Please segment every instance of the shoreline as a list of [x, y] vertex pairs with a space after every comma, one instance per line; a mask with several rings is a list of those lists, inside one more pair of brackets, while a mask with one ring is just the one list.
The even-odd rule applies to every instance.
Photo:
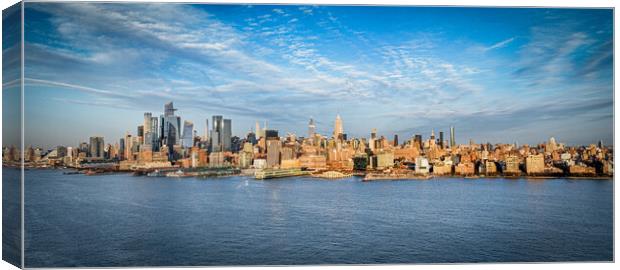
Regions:
[[[307, 177], [315, 179], [326, 179], [335, 181], [359, 177], [363, 177], [362, 182], [377, 181], [390, 181], [413, 180], [428, 180], [457, 179], [475, 180], [494, 179], [516, 180], [520, 179], [533, 180], [552, 180], [556, 179], [571, 180], [613, 180], [614, 176], [537, 176], [529, 176], [525, 175], [517, 176], [509, 176], [495, 175], [491, 176], [471, 175], [464, 176], [458, 175], [434, 175], [430, 174], [426, 175], [381, 175], [381, 173], [372, 172], [368, 172], [364, 174], [352, 174], [336, 178], [328, 178], [309, 174], [307, 175], [297, 175], [278, 177], [278, 179], [293, 177]], [[105, 171], [89, 174], [87, 169], [81, 169], [69, 167], [24, 167], [25, 170], [60, 170], [58, 171], [69, 170], [73, 172], [64, 174], [70, 175], [81, 174], [87, 176], [91, 176], [117, 174], [131, 174], [135, 171], [119, 170], [113, 170]], [[224, 178], [220, 176], [188, 176], [183, 177], [176, 177], [158, 176], [161, 177], [178, 179], [181, 178], [198, 178], [202, 179], [215, 178]], [[236, 174], [225, 175], [226, 177], [235, 176], [251, 176], [240, 173]], [[20, 169], [20, 167], [16, 166], [9, 166], [2, 164], [4, 168]], [[138, 177], [147, 175], [135, 175]]]

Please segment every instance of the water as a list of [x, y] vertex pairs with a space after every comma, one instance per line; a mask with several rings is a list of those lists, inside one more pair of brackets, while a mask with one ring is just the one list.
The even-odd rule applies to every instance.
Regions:
[[25, 267], [62, 266], [148, 266], [338, 264], [413, 263], [583, 261], [613, 261], [613, 180], [568, 180], [440, 179], [421, 181], [360, 182], [359, 178], [335, 181], [299, 177], [279, 180], [259, 181], [244, 177], [234, 177], [204, 180], [137, 177], [125, 174], [92, 176], [64, 175], [59, 170], [28, 170], [26, 174]]

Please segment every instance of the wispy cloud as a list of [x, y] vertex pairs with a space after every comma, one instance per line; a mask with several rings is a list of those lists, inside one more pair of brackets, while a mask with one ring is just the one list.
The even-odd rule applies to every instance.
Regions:
[[513, 37], [507, 39], [494, 44], [488, 47], [484, 48], [484, 51], [488, 51], [496, 49], [505, 47], [506, 46], [515, 40], [515, 38]]

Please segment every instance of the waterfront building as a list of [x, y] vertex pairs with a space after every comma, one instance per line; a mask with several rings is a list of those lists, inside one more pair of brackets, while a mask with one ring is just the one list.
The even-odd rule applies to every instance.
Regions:
[[540, 173], [543, 173], [545, 169], [544, 157], [545, 156], [541, 154], [537, 154], [535, 155], [529, 155], [526, 157], [525, 164], [525, 168], [526, 172], [528, 175]]
[[263, 169], [267, 168], [267, 163], [265, 159], [255, 159], [253, 160], [253, 164], [252, 166], [256, 169]]
[[455, 166], [455, 174], [458, 175], [465, 176], [469, 176], [474, 175], [475, 171], [475, 167], [474, 163], [470, 162], [462, 162]]
[[375, 167], [378, 169], [385, 169], [390, 168], [394, 166], [394, 153], [391, 151], [382, 151], [376, 155], [376, 162], [377, 162]]
[[319, 170], [326, 169], [327, 167], [327, 160], [325, 156], [324, 155], [310, 154], [305, 154], [299, 157], [300, 167], [315, 170]]
[[506, 168], [504, 172], [506, 174], [520, 174], [519, 163], [520, 165], [520, 158], [519, 158], [516, 156], [507, 156], [505, 160]]
[[89, 157], [94, 158], [99, 158], [103, 159], [104, 157], [104, 141], [103, 137], [99, 137], [95, 136], [96, 137], [90, 137], [89, 152]]
[[225, 165], [225, 157], [224, 152], [213, 152], [209, 154], [209, 166], [212, 167], [221, 167]]
[[419, 174], [428, 174], [429, 172], [430, 167], [428, 159], [427, 159], [424, 157], [418, 156], [415, 160], [415, 172]]
[[573, 176], [594, 176], [596, 175], [596, 171], [594, 167], [590, 167], [583, 165], [571, 165], [573, 166], [569, 166], [569, 173]]
[[495, 163], [495, 162], [488, 160], [484, 162], [485, 168], [485, 175], [489, 176], [490, 175], [496, 175], [497, 173], [497, 167]]
[[452, 173], [452, 164], [450, 160], [445, 160], [447, 161], [439, 161], [433, 164], [432, 168], [433, 170], [433, 174], [436, 175], [451, 175]]

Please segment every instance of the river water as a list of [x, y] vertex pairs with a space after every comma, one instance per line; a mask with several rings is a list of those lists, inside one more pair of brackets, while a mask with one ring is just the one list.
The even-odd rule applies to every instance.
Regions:
[[[78, 266], [166, 266], [341, 264], [490, 262], [613, 261], [613, 180], [571, 180], [563, 179], [541, 180], [436, 178], [432, 180], [362, 182], [356, 177], [336, 181], [302, 177], [262, 181], [240, 176], [209, 179], [186, 178], [182, 179], [140, 177], [124, 174], [90, 176], [80, 175], [64, 175], [62, 170], [27, 170], [25, 186], [25, 267]], [[17, 172], [4, 168], [5, 175]]]

